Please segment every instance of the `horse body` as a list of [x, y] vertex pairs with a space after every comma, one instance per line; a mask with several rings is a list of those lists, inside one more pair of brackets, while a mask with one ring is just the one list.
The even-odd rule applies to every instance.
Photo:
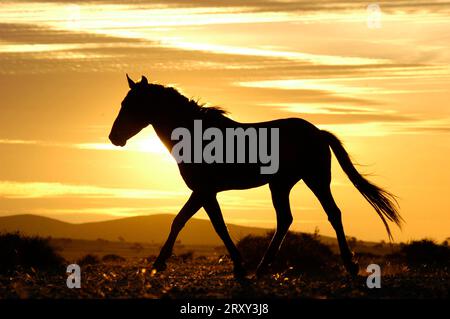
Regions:
[[[245, 189], [257, 187], [274, 181], [286, 179], [299, 181], [304, 171], [313, 171], [307, 167], [316, 164], [318, 159], [323, 158], [322, 153], [329, 152], [329, 148], [325, 141], [319, 144], [321, 131], [310, 123], [301, 119], [292, 118], [256, 123], [241, 123], [234, 121], [226, 121], [226, 123], [209, 123], [209, 127], [213, 126], [223, 131], [227, 128], [240, 128], [244, 129], [251, 128], [278, 128], [280, 141], [279, 150], [279, 168], [275, 174], [260, 174], [259, 163], [179, 163], [178, 166], [181, 174], [186, 184], [192, 191], [213, 190], [217, 192], [235, 189]], [[160, 130], [157, 124], [153, 124], [155, 130], [162, 139], [168, 139], [167, 135], [162, 136], [164, 130]], [[191, 126], [185, 125], [189, 130], [193, 130]], [[294, 139], [286, 137], [297, 137]]]
[[206, 108], [180, 94], [175, 89], [148, 83], [144, 76], [140, 83], [135, 83], [127, 77], [131, 89], [122, 103], [122, 107], [111, 131], [110, 138], [114, 145], [124, 146], [127, 140], [136, 134], [145, 126], [152, 124], [157, 134], [168, 149], [172, 150], [175, 143], [171, 138], [172, 131], [178, 127], [184, 127], [190, 132], [194, 131], [194, 120], [202, 120], [204, 128], [215, 127], [223, 131], [229, 128], [275, 128], [279, 130], [279, 168], [274, 174], [261, 174], [259, 163], [178, 163], [179, 170], [186, 184], [192, 191], [191, 196], [173, 221], [169, 236], [153, 266], [157, 270], [165, 270], [165, 264], [171, 253], [177, 237], [184, 225], [201, 207], [205, 209], [215, 229], [227, 248], [234, 263], [234, 276], [241, 277], [245, 274], [240, 253], [229, 236], [216, 196], [218, 192], [235, 189], [246, 189], [269, 184], [277, 219], [277, 228], [273, 238], [257, 270], [257, 275], [264, 274], [273, 260], [293, 220], [289, 202], [289, 195], [292, 188], [298, 181], [303, 180], [316, 196], [327, 214], [330, 222], [335, 229], [344, 265], [350, 274], [357, 275], [358, 265], [352, 260], [352, 253], [348, 246], [341, 219], [341, 213], [332, 196], [330, 187], [331, 179], [331, 148], [349, 179], [374, 208], [382, 220], [390, 236], [390, 231], [386, 219], [400, 225], [401, 218], [396, 209], [393, 195], [371, 183], [358, 173], [341, 143], [333, 134], [319, 129], [312, 124], [302, 119], [292, 118], [256, 123], [239, 123], [225, 116], [223, 111], [217, 108]]

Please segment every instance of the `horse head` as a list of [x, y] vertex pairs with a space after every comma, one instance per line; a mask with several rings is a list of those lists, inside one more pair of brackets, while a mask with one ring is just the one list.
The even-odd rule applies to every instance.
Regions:
[[128, 139], [129, 139], [138, 133], [144, 128], [150, 124], [150, 115], [148, 111], [152, 106], [147, 105], [149, 100], [148, 98], [150, 85], [146, 77], [142, 76], [141, 82], [136, 83], [127, 75], [128, 84], [130, 89], [123, 101], [122, 101], [119, 113], [113, 124], [109, 137], [110, 140], [114, 145], [124, 147]]

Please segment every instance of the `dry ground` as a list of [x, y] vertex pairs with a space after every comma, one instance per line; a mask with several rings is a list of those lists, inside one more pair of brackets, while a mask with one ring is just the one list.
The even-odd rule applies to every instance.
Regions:
[[0, 298], [7, 298], [265, 298], [449, 298], [450, 278], [448, 271], [429, 271], [425, 273], [417, 273], [400, 266], [386, 265], [381, 267], [387, 270], [382, 276], [381, 289], [367, 289], [364, 268], [357, 279], [352, 280], [343, 273], [325, 274], [319, 278], [306, 275], [293, 275], [288, 272], [274, 274], [258, 281], [253, 279], [243, 282], [236, 282], [232, 276], [232, 265], [228, 257], [211, 256], [200, 256], [187, 260], [177, 257], [171, 258], [166, 271], [152, 276], [148, 271], [151, 260], [144, 258], [131, 258], [124, 262], [104, 263], [83, 266], [81, 276], [81, 289], [70, 289], [66, 287], [66, 275], [63, 269], [60, 273], [48, 274], [30, 271], [26, 272], [20, 270], [13, 274], [0, 276]]

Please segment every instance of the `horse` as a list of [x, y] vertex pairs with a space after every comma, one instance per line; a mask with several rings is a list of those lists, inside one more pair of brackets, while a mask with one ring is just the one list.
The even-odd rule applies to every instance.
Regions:
[[372, 183], [357, 171], [342, 143], [334, 134], [318, 128], [307, 121], [299, 118], [289, 118], [257, 123], [240, 123], [230, 118], [222, 108], [202, 105], [188, 98], [172, 87], [151, 83], [143, 75], [140, 82], [135, 82], [126, 74], [129, 90], [122, 102], [120, 110], [112, 126], [109, 138], [113, 145], [124, 147], [129, 139], [137, 134], [144, 128], [151, 124], [164, 145], [171, 151], [176, 144], [171, 133], [177, 128], [182, 127], [192, 132], [194, 128], [193, 123], [201, 119], [204, 127], [214, 127], [223, 130], [227, 128], [276, 128], [279, 132], [279, 168], [274, 174], [261, 174], [258, 165], [254, 163], [196, 163], [178, 162], [179, 171], [184, 181], [192, 192], [189, 198], [173, 220], [168, 237], [161, 249], [159, 254], [152, 266], [153, 272], [166, 270], [166, 262], [171, 255], [174, 244], [179, 233], [187, 222], [200, 208], [204, 208], [216, 232], [223, 242], [233, 263], [233, 271], [235, 278], [245, 278], [247, 274], [241, 254], [230, 237], [216, 195], [221, 191], [253, 188], [268, 184], [276, 216], [276, 230], [255, 274], [258, 278], [268, 273], [287, 232], [293, 221], [289, 199], [290, 192], [294, 185], [302, 179], [319, 201], [336, 233], [342, 261], [347, 272], [354, 277], [359, 273], [359, 266], [347, 242], [341, 218], [341, 212], [334, 199], [330, 189], [331, 177], [331, 149], [335, 155], [341, 167], [355, 187], [370, 204], [381, 219], [391, 240], [393, 238], [387, 221], [393, 222], [401, 228], [402, 218], [399, 213], [395, 195]]

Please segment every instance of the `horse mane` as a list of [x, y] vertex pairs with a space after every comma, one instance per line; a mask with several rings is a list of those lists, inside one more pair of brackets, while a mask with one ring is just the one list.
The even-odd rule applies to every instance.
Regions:
[[179, 92], [176, 88], [162, 85], [158, 84], [150, 84], [150, 86], [155, 93], [165, 95], [170, 100], [176, 102], [170, 106], [175, 107], [180, 107], [175, 111], [186, 111], [194, 115], [198, 115], [202, 117], [207, 117], [220, 119], [221, 118], [227, 118], [228, 111], [227, 111], [220, 107], [216, 106], [208, 106], [207, 107], [205, 103], [201, 103], [197, 100], [190, 99], [185, 96]]

